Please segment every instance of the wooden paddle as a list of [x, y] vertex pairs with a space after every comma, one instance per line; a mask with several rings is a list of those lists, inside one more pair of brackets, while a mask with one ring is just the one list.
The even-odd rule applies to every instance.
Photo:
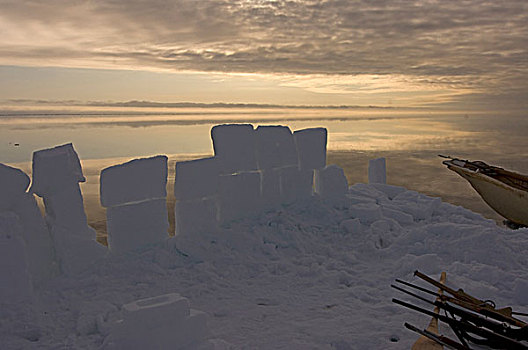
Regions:
[[[412, 346], [411, 350], [443, 350], [443, 346], [425, 336], [421, 336]], [[426, 330], [432, 333], [439, 335], [438, 328], [438, 319], [435, 317], [433, 317], [430, 322]], [[442, 271], [440, 278], [440, 283], [444, 284], [446, 279], [446, 273]], [[434, 308], [434, 313], [438, 314], [440, 310], [439, 310], [438, 306]], [[443, 293], [443, 289], [439, 289], [439, 294]], [[439, 298], [436, 299], [439, 300]]]

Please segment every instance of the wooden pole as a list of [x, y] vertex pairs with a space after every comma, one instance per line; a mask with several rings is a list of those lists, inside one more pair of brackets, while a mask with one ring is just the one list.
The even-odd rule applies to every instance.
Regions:
[[[413, 345], [410, 350], [443, 350], [443, 346], [425, 336], [421, 336]], [[439, 335], [438, 326], [438, 318], [433, 317], [430, 322], [426, 330], [432, 333]], [[446, 273], [442, 271], [440, 278], [440, 283], [444, 284], [446, 279]], [[438, 314], [440, 310], [439, 311], [439, 307], [435, 306], [434, 313]], [[443, 294], [442, 289], [439, 289], [439, 294]], [[436, 299], [439, 300], [439, 298]]]

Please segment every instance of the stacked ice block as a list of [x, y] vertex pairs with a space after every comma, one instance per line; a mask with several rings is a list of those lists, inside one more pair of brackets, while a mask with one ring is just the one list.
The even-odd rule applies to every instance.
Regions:
[[260, 174], [257, 170], [256, 145], [256, 135], [252, 124], [225, 124], [215, 126], [211, 130], [213, 147], [220, 171], [218, 179], [217, 210], [218, 208], [217, 219], [223, 223], [250, 215], [258, 210], [260, 203]]
[[167, 156], [156, 156], [148, 158], [136, 159], [128, 162], [102, 169], [100, 179], [100, 198], [102, 206], [107, 207], [107, 226], [109, 246], [112, 252], [122, 253], [131, 251], [162, 242], [168, 238], [168, 219], [166, 202]]
[[206, 158], [180, 162], [176, 162], [174, 195], [176, 200], [175, 207], [175, 223], [176, 234], [193, 233], [204, 233], [211, 232], [216, 228], [217, 218], [217, 199], [219, 176], [221, 172], [220, 163], [216, 157]]
[[55, 147], [37, 151], [33, 153], [33, 180], [30, 192], [42, 197], [44, 201], [47, 224], [54, 242], [56, 257], [63, 272], [73, 274], [80, 272], [88, 265], [106, 254], [106, 248], [98, 244], [95, 240], [95, 231], [88, 226], [81, 193], [79, 183], [85, 181], [78, 156], [71, 143]]

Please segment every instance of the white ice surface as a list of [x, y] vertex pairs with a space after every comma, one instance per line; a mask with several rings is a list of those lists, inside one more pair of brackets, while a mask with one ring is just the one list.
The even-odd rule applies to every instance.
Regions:
[[64, 187], [73, 183], [84, 182], [85, 178], [83, 175], [80, 161], [78, 156], [71, 143], [52, 148], [40, 150], [33, 153], [32, 168], [32, 182], [30, 192], [34, 193], [42, 197], [62, 191]]
[[[403, 327], [406, 321], [423, 328], [430, 318], [391, 303], [392, 298], [409, 299], [389, 286], [397, 278], [423, 285], [412, 273], [417, 269], [437, 279], [442, 271], [447, 271], [447, 286], [459, 288], [482, 299], [493, 299], [499, 307], [512, 306], [516, 311], [527, 312], [528, 258], [528, 229], [512, 230], [504, 229], [472, 212], [405, 189], [359, 184], [351, 187], [348, 199], [337, 205], [313, 197], [249, 219], [242, 219], [218, 229], [215, 235], [182, 235], [160, 246], [132, 254], [107, 257], [83, 272], [73, 276], [60, 276], [36, 291], [39, 301], [34, 309], [41, 317], [39, 323], [43, 330], [38, 337], [12, 332], [12, 323], [26, 324], [24, 317], [14, 313], [0, 325], [2, 348], [47, 349], [53, 348], [98, 349], [110, 338], [109, 324], [121, 318], [122, 306], [139, 299], [176, 292], [189, 299], [191, 307], [206, 312], [211, 338], [223, 340], [235, 349], [409, 349], [418, 336]], [[455, 337], [444, 324], [439, 330], [446, 335]]]
[[162, 155], [147, 158], [135, 159], [128, 162], [103, 169], [100, 176], [100, 200], [103, 207], [110, 207], [147, 200], [163, 198], [167, 196], [166, 190], [167, 176], [167, 157]]
[[255, 148], [256, 142], [255, 132], [251, 124], [224, 124], [214, 126], [211, 130], [211, 136], [215, 155], [220, 161], [223, 173], [230, 174], [241, 171], [251, 171], [257, 169], [256, 154]]

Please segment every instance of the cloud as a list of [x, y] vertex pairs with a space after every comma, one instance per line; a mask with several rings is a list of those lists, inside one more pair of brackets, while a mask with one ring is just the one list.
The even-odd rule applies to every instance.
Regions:
[[[51, 65], [81, 67], [129, 68], [154, 70], [265, 74], [282, 75], [286, 84], [306, 85], [309, 81], [312, 91], [337, 91], [348, 94], [356, 88], [355, 81], [370, 77], [407, 83], [420, 89], [451, 90], [469, 94], [482, 93], [492, 94], [499, 88], [500, 95], [528, 90], [528, 4], [525, 0], [502, 2], [472, 0], [451, 2], [441, 1], [309, 1], [227, 0], [210, 1], [180, 0], [176, 1], [156, 0], [102, 0], [89, 2], [64, 0], [34, 1], [3, 0], [0, 18], [0, 64]], [[333, 87], [316, 83], [320, 76], [330, 76], [341, 82]], [[311, 76], [293, 83], [291, 77]]]

